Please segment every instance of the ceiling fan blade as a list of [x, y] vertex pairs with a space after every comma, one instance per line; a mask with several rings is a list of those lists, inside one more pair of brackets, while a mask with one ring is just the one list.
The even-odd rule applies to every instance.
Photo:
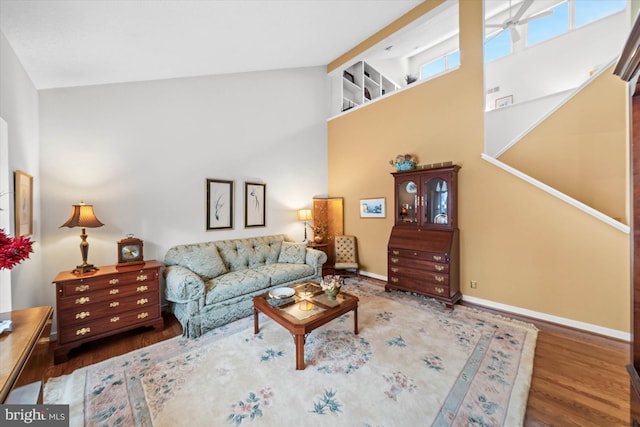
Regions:
[[516, 26], [511, 26], [510, 28], [511, 38], [513, 43], [515, 43], [520, 40], [520, 36], [518, 30], [514, 27]]
[[514, 22], [518, 22], [519, 20], [533, 3], [534, 0], [524, 0], [521, 6], [514, 16], [510, 19]]
[[519, 21], [519, 24], [525, 24], [533, 20], [547, 16], [553, 14], [553, 10], [548, 10], [530, 16]]
[[504, 32], [504, 29], [497, 32], [486, 38], [485, 37], [484, 44], [490, 43], [489, 42], [496, 38]]

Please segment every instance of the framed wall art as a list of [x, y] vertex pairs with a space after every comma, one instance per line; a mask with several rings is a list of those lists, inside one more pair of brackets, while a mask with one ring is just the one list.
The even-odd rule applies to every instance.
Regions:
[[30, 236], [33, 232], [33, 177], [27, 173], [17, 170], [16, 169], [15, 176], [15, 234], [18, 236]]
[[384, 198], [360, 199], [360, 218], [386, 218], [385, 205], [385, 198]]
[[245, 182], [245, 228], [266, 226], [266, 184], [262, 183], [257, 183]]
[[513, 95], [509, 95], [495, 100], [495, 108], [500, 108], [514, 104], [513, 103]]
[[233, 229], [233, 196], [234, 182], [225, 180], [213, 179], [206, 179], [206, 230]]

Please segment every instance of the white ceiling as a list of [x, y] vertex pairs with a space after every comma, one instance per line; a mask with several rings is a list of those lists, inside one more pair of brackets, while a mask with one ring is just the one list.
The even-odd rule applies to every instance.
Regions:
[[9, 42], [37, 89], [41, 89], [255, 71], [325, 65], [419, 4], [421, 0], [169, 0], [0, 0], [0, 30]]

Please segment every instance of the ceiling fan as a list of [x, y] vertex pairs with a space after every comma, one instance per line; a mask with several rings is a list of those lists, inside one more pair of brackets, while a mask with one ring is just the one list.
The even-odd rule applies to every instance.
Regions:
[[533, 20], [552, 14], [553, 10], [548, 10], [537, 13], [522, 19], [521, 19], [528, 9], [533, 4], [534, 0], [524, 0], [516, 13], [512, 17], [512, 7], [511, 0], [509, 0], [509, 17], [501, 24], [485, 24], [485, 27], [494, 27], [502, 29], [485, 40], [485, 44], [490, 41], [507, 29], [510, 29], [511, 39], [513, 43], [514, 43], [520, 40], [520, 35], [518, 31], [517, 26], [525, 24]]

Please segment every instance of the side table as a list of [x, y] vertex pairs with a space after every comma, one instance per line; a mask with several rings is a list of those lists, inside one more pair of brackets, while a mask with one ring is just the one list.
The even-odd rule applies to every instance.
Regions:
[[49, 335], [51, 317], [53, 313], [53, 308], [49, 306], [45, 306], [0, 313], [0, 320], [12, 320], [12, 331], [3, 333], [0, 337], [0, 403], [4, 403], [17, 381], [23, 369], [27, 363], [33, 350], [41, 337]]

